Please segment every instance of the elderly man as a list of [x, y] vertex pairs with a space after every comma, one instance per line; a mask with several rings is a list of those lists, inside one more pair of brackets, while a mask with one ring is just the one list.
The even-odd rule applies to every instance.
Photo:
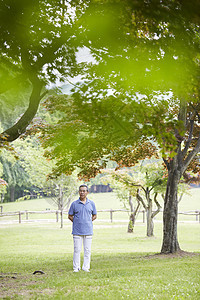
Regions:
[[80, 256], [82, 245], [83, 243], [84, 251], [84, 259], [83, 263], [82, 270], [89, 273], [90, 267], [91, 248], [93, 231], [93, 226], [92, 222], [97, 218], [97, 213], [96, 208], [94, 202], [87, 198], [88, 193], [88, 189], [87, 185], [81, 185], [79, 188], [79, 199], [73, 202], [70, 207], [68, 214], [68, 218], [73, 222], [72, 230], [74, 245], [73, 264], [73, 268], [74, 272], [79, 272], [80, 268]]

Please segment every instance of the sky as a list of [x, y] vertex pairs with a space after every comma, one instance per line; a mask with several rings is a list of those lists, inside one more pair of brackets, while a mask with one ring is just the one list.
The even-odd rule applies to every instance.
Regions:
[[[77, 76], [73, 78], [69, 77], [66, 81], [65, 83], [61, 82], [60, 83], [59, 76], [59, 72], [58, 74], [58, 78], [55, 84], [54, 83], [49, 85], [47, 88], [52, 88], [56, 86], [57, 87], [61, 87], [62, 92], [65, 94], [69, 94], [70, 92], [70, 90], [76, 82], [77, 82], [82, 78], [79, 76]], [[86, 47], [82, 48], [79, 48], [79, 50], [76, 55], [77, 59], [77, 63], [86, 62], [90, 62], [94, 63], [95, 61], [95, 60], [92, 56], [89, 49]]]

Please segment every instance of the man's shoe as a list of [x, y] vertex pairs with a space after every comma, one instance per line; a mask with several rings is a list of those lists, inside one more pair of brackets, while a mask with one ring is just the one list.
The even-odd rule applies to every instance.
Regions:
[[72, 271], [75, 272], [75, 273], [80, 271], [78, 270], [80, 269], [76, 269]]
[[86, 272], [90, 272], [90, 270], [86, 269], [81, 269]]

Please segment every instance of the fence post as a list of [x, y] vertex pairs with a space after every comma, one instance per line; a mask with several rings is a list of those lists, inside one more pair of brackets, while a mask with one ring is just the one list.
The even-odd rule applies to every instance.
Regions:
[[112, 224], [113, 218], [113, 210], [111, 208], [110, 213], [110, 218]]
[[19, 210], [19, 222], [21, 225], [21, 212]]
[[1, 211], [1, 215], [3, 212], [3, 206], [0, 206]]
[[195, 211], [196, 219], [197, 222], [198, 220], [200, 224], [200, 211]]
[[26, 220], [28, 220], [28, 211], [26, 209]]

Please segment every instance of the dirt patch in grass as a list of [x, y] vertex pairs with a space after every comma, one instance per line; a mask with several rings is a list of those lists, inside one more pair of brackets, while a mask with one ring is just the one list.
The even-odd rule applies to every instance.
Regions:
[[200, 253], [193, 252], [189, 252], [181, 250], [174, 253], [167, 253], [169, 254], [158, 253], [151, 255], [144, 256], [143, 258], [148, 259], [153, 259], [157, 258], [161, 259], [172, 258], [178, 258], [189, 257], [200, 256]]
[[54, 291], [53, 289], [46, 289], [42, 290], [37, 288], [32, 288], [32, 286], [42, 284], [43, 282], [42, 278], [37, 278], [40, 276], [36, 276], [32, 274], [28, 275], [25, 276], [20, 274], [14, 273], [0, 273], [0, 297], [1, 299], [8, 298], [12, 299], [16, 297], [16, 296], [20, 297], [20, 296], [25, 299], [31, 299], [35, 293], [49, 295], [55, 292]]

